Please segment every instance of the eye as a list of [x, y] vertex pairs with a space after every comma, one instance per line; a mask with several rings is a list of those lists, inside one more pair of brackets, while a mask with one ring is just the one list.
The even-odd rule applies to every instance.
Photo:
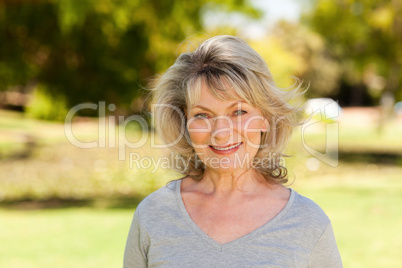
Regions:
[[197, 113], [199, 114], [195, 114], [194, 117], [198, 119], [206, 119], [208, 117], [206, 113]]
[[240, 116], [246, 114], [247, 112], [243, 110], [236, 110], [236, 112], [235, 110], [233, 114], [236, 116]]

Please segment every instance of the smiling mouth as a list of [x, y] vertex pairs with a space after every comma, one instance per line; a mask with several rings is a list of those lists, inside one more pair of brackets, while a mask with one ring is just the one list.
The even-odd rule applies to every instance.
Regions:
[[211, 147], [216, 150], [221, 151], [227, 151], [235, 148], [241, 145], [244, 142], [242, 142], [226, 147], [218, 147], [210, 145], [210, 147]]

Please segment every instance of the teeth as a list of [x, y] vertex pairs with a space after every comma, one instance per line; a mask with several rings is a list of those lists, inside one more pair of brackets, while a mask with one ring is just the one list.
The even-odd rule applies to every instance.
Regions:
[[232, 149], [240, 145], [241, 143], [240, 141], [240, 143], [233, 145], [229, 147], [225, 147], [225, 148], [220, 147], [210, 146], [217, 150], [222, 151], [224, 151]]

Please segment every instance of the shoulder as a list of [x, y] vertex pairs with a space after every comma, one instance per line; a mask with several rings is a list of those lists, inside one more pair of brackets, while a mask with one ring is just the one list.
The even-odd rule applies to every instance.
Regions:
[[323, 210], [319, 205], [309, 198], [306, 197], [300, 194], [293, 190], [295, 195], [294, 200], [294, 206], [296, 206], [297, 207], [299, 212], [304, 214], [307, 216], [312, 217], [320, 221], [325, 221], [323, 222], [328, 223], [329, 219], [325, 212]]
[[154, 209], [159, 206], [163, 206], [164, 205], [169, 204], [173, 201], [175, 201], [175, 192], [177, 183], [176, 181], [172, 181], [168, 183], [168, 184], [152, 193], [145, 197], [139, 204], [137, 208], [137, 210], [143, 210], [150, 209], [150, 208]]
[[143, 218], [145, 215], [150, 216], [154, 214], [158, 214], [164, 210], [165, 210], [177, 207], [176, 192], [177, 181], [172, 181], [163, 187], [159, 189], [147, 196], [141, 201], [137, 207], [136, 212], [139, 218]]
[[301, 195], [292, 189], [294, 197], [291, 212], [292, 215], [301, 221], [305, 222], [308, 225], [319, 230], [324, 231], [330, 222], [330, 220], [326, 214], [320, 206], [312, 200], [306, 197]]

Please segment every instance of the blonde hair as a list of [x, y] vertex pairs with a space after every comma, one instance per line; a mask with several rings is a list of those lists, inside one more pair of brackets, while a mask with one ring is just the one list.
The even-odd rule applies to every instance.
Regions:
[[[253, 167], [261, 173], [268, 182], [287, 183], [287, 169], [280, 164], [280, 159], [296, 122], [297, 114], [303, 109], [303, 105], [290, 105], [294, 98], [304, 93], [301, 89], [302, 83], [298, 80], [290, 90], [284, 90], [277, 87], [265, 62], [259, 54], [255, 51], [243, 40], [234, 36], [222, 35], [224, 36], [216, 36], [205, 41], [193, 52], [181, 54], [176, 61], [160, 78], [154, 88], [154, 101], [156, 105], [154, 110], [155, 126], [157, 133], [173, 152], [179, 156], [182, 161], [176, 162], [174, 168], [183, 174], [191, 177], [196, 180], [201, 180], [205, 171], [205, 167], [197, 157], [191, 142], [186, 126], [185, 110], [199, 99], [201, 81], [205, 81], [210, 91], [218, 98], [227, 100], [236, 97], [230, 95], [228, 84], [236, 95], [251, 105], [259, 109], [270, 124], [270, 130], [262, 134], [260, 147], [254, 159]], [[269, 165], [265, 166], [264, 161], [269, 161]]]

